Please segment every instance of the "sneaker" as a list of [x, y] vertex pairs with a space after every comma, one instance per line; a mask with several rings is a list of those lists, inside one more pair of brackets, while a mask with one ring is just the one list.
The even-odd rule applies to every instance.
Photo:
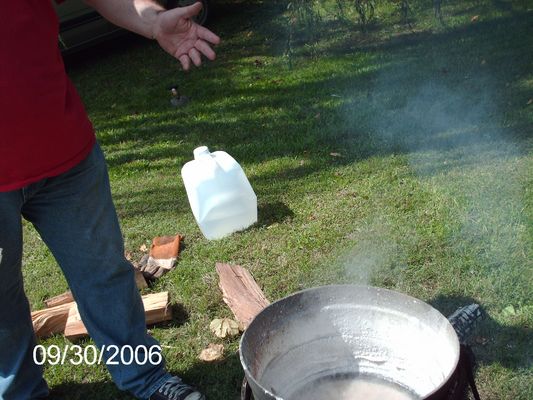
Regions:
[[199, 392], [193, 387], [184, 383], [179, 377], [172, 377], [161, 385], [159, 389], [150, 397], [150, 400], [205, 400], [205, 396]]

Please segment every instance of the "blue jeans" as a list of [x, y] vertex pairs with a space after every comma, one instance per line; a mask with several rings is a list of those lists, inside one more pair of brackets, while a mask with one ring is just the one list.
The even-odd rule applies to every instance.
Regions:
[[[150, 347], [158, 343], [147, 334], [143, 306], [135, 281], [133, 267], [124, 257], [123, 240], [111, 196], [105, 160], [99, 146], [95, 145], [89, 156], [74, 168], [59, 176], [45, 179], [19, 190], [0, 193], [0, 400], [24, 400], [45, 398], [49, 391], [42, 374], [42, 369], [33, 361], [33, 349], [36, 343], [31, 321], [29, 304], [24, 292], [21, 270], [22, 250], [22, 233], [21, 216], [32, 223], [53, 254], [64, 274], [78, 306], [81, 317], [90, 335], [98, 347], [113, 345], [120, 347], [125, 345]], [[147, 399], [170, 375], [164, 370], [164, 361], [157, 365], [145, 364], [107, 366], [115, 383], [120, 389], [129, 391], [138, 398]], [[144, 360], [140, 352], [138, 359]]]

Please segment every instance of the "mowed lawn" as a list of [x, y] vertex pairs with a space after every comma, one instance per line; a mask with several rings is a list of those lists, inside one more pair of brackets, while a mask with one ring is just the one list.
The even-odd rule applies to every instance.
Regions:
[[[200, 386], [210, 400], [238, 399], [243, 374], [238, 357], [238, 339], [218, 339], [208, 330], [211, 319], [232, 315], [223, 302], [214, 266], [217, 261], [240, 264], [250, 270], [270, 301], [304, 288], [331, 283], [361, 283], [394, 289], [422, 299], [448, 315], [461, 306], [477, 301], [488, 314], [471, 340], [479, 365], [476, 376], [482, 400], [533, 399], [533, 5], [527, 1], [449, 1], [443, 4], [444, 25], [434, 18], [431, 7], [414, 6], [409, 26], [401, 21], [393, 7], [378, 8], [375, 22], [364, 35], [351, 12], [341, 17], [332, 1], [315, 9], [321, 16], [308, 24], [294, 19], [282, 1], [217, 2], [210, 27], [222, 36], [217, 60], [187, 74], [152, 42], [127, 37], [70, 58], [67, 68], [83, 99], [107, 158], [114, 199], [123, 230], [126, 250], [138, 261], [154, 236], [180, 233], [186, 236], [177, 268], [160, 279], [144, 292], [170, 291], [175, 313], [173, 322], [149, 328], [162, 345], [169, 370]], [[219, 241], [207, 241], [201, 234], [191, 213], [179, 171], [199, 144], [226, 151], [239, 160], [259, 198], [259, 222], [248, 230]], [[131, 399], [115, 388], [104, 366], [47, 365], [45, 375], [52, 389], [52, 399]], [[34, 310], [42, 308], [44, 299], [69, 289], [59, 268], [31, 226], [25, 225], [24, 275], [26, 291]], [[211, 342], [225, 345], [225, 360], [212, 365], [200, 362], [197, 355]], [[171, 107], [169, 87], [175, 84], [191, 101], [184, 107]], [[69, 344], [62, 336], [41, 341], [44, 346]]]

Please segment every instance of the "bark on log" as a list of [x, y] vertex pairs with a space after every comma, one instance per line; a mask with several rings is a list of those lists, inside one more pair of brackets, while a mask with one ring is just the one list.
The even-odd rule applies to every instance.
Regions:
[[69, 303], [75, 301], [70, 290], [66, 292], [59, 295], [48, 299], [44, 301], [45, 304], [47, 308], [54, 307], [60, 305]]
[[246, 328], [255, 316], [264, 308], [270, 304], [248, 270], [240, 266], [220, 263], [216, 263], [216, 270], [219, 276], [219, 286], [222, 292], [224, 301], [229, 307], [238, 321]]
[[135, 278], [138, 289], [143, 289], [148, 287], [148, 285], [145, 278], [141, 271], [135, 269]]

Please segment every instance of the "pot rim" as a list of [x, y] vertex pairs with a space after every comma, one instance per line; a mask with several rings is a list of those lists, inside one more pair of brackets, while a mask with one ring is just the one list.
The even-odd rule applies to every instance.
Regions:
[[[422, 300], [398, 291], [369, 285], [355, 284], [332, 284], [330, 285], [325, 285], [308, 288], [290, 294], [270, 304], [258, 313], [250, 323], [244, 332], [239, 342], [239, 358], [247, 380], [252, 382], [266, 394], [277, 400], [287, 400], [274, 394], [270, 391], [262, 386], [255, 378], [250, 371], [244, 359], [242, 349], [243, 343], [247, 335], [248, 329], [260, 315], [264, 314], [275, 305], [285, 301], [290, 298], [301, 295], [304, 293], [319, 290], [332, 290], [344, 288], [354, 288], [352, 289], [362, 288], [368, 290], [378, 290], [388, 292], [405, 297], [407, 299], [416, 301], [424, 304], [440, 314], [449, 326], [449, 329], [455, 333], [455, 330], [449, 321], [441, 312], [431, 305]], [[454, 353], [453, 367], [443, 379], [440, 384], [427, 394], [423, 399], [429, 398], [438, 392], [446, 386], [455, 373], [458, 367], [460, 355], [460, 344], [456, 333], [452, 338]]]

